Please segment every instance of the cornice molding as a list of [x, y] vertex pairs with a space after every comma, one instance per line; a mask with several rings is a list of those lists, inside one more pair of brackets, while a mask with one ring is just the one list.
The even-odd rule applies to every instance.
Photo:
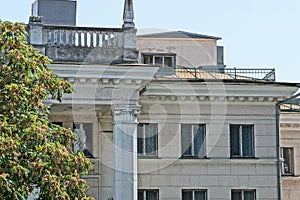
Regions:
[[257, 97], [251, 96], [201, 96], [187, 96], [189, 95], [184, 96], [168, 95], [170, 96], [162, 95], [149, 95], [145, 95], [140, 98], [143, 101], [161, 101], [165, 102], [169, 101], [173, 102], [177, 101], [181, 101], [194, 102], [198, 101], [205, 102], [212, 102], [210, 101], [218, 102], [225, 102], [223, 101], [230, 102], [276, 102], [284, 100], [286, 98], [280, 97], [275, 97], [255, 96]]
[[292, 128], [299, 129], [300, 128], [300, 124], [298, 123], [280, 123], [280, 127], [283, 128]]
[[60, 77], [69, 79], [70, 81], [80, 79], [83, 83], [87, 81], [94, 82], [101, 80], [135, 80], [139, 81], [144, 80], [151, 81], [158, 70], [159, 67], [150, 66], [136, 65], [90, 65], [81, 64], [83, 65], [69, 64], [51, 64], [49, 67], [52, 71]]
[[69, 81], [69, 82], [74, 84], [74, 83], [83, 85], [87, 85], [94, 84], [92, 85], [100, 84], [104, 86], [110, 85], [108, 86], [126, 85], [143, 85], [149, 82], [149, 80], [141, 79], [132, 79], [124, 77], [125, 78], [93, 78], [75, 77], [68, 77], [65, 79]]

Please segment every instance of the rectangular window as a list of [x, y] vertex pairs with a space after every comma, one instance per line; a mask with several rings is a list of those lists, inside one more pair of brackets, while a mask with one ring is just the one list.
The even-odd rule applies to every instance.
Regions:
[[176, 55], [174, 54], [162, 53], [153, 54], [147, 53], [142, 53], [142, 61], [144, 64], [148, 64], [158, 66], [162, 66], [171, 67], [175, 68], [176, 65], [175, 58]]
[[206, 200], [207, 198], [207, 194], [206, 190], [182, 190], [182, 200]]
[[63, 122], [52, 122], [52, 124], [59, 125], [57, 126], [63, 127]]
[[93, 137], [93, 124], [91, 123], [74, 123], [73, 126], [73, 132], [77, 134], [78, 139], [75, 143], [74, 145], [74, 149], [75, 153], [79, 152], [83, 152], [84, 153], [86, 157], [93, 157], [92, 153]]
[[138, 200], [158, 200], [159, 198], [159, 191], [157, 190], [138, 190]]
[[181, 139], [182, 157], [205, 157], [206, 152], [205, 145], [206, 125], [202, 124], [182, 124], [181, 127]]
[[231, 200], [256, 200], [256, 194], [255, 190], [232, 190], [231, 193]]
[[143, 56], [144, 64], [151, 64], [152, 66], [153, 62], [153, 56], [151, 55], [145, 55]]
[[143, 124], [139, 124], [137, 128], [137, 139], [138, 155], [141, 156], [157, 156], [157, 135], [158, 129], [157, 124], [150, 124], [141, 123]]
[[281, 157], [283, 161], [282, 162], [282, 175], [294, 175], [294, 150], [295, 149], [291, 148], [282, 147], [281, 150]]
[[254, 141], [254, 126], [252, 125], [230, 125], [230, 145], [231, 157], [254, 157], [255, 153], [254, 148], [255, 150]]

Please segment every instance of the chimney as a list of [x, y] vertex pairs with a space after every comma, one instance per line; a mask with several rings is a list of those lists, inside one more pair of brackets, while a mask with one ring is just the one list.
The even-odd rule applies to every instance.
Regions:
[[76, 19], [77, 1], [65, 0], [36, 0], [32, 5], [32, 16], [42, 16], [43, 18], [43, 25], [52, 25], [71, 26], [76, 26]]

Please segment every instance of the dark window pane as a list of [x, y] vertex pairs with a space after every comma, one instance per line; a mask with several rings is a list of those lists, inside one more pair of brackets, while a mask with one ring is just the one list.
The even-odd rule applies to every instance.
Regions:
[[93, 140], [93, 124], [91, 123], [84, 123], [83, 126], [84, 131], [85, 129], [86, 137], [86, 146], [87, 148], [85, 149], [89, 150], [84, 152], [86, 156], [90, 157], [92, 155], [89, 155], [89, 153], [92, 154]]
[[240, 126], [236, 125], [231, 125], [230, 128], [230, 146], [231, 156], [240, 156], [240, 139], [239, 132]]
[[255, 192], [253, 191], [244, 191], [244, 200], [255, 200]]
[[63, 123], [61, 122], [53, 122], [51, 123], [62, 127], [63, 125]]
[[191, 191], [183, 191], [182, 194], [182, 200], [193, 200], [193, 192]]
[[144, 64], [151, 64], [152, 66], [153, 62], [153, 56], [151, 55], [144, 55]]
[[162, 66], [163, 62], [163, 57], [159, 56], [155, 56], [155, 65], [158, 66]]
[[93, 157], [92, 153], [93, 149], [93, 124], [91, 123], [74, 123], [73, 126], [73, 131], [78, 134], [78, 138], [77, 145], [75, 145], [77, 149], [78, 150], [84, 153], [86, 157]]
[[138, 191], [138, 200], [144, 200], [144, 191]]
[[164, 66], [173, 67], [173, 64], [172, 59], [173, 61], [172, 57], [164, 57]]
[[242, 125], [242, 145], [243, 155], [241, 156], [248, 156], [250, 157], [254, 156], [254, 141], [253, 126], [244, 125], [243, 127]]
[[143, 131], [143, 124], [139, 124], [137, 128], [137, 149], [138, 147], [137, 152], [140, 154], [144, 153], [143, 152], [144, 139], [142, 138], [144, 137], [143, 134], [144, 134]]
[[183, 156], [191, 156], [192, 154], [192, 150], [191, 146], [192, 136], [191, 131], [192, 133], [191, 125], [183, 124], [182, 123], [181, 130], [181, 142], [182, 152]]
[[195, 194], [195, 200], [206, 200], [206, 192], [204, 191], [195, 191], [194, 194], [195, 192], [194, 196]]
[[157, 124], [149, 124], [145, 125], [145, 141], [146, 139], [145, 153], [148, 155], [154, 155], [156, 154], [157, 142]]
[[158, 191], [147, 191], [146, 194], [146, 200], [158, 200]]
[[282, 156], [284, 160], [283, 163], [283, 174], [290, 175], [294, 174], [293, 173], [293, 149], [291, 148], [282, 148]]
[[195, 132], [194, 141], [194, 155], [197, 156], [201, 157], [205, 156], [205, 125], [195, 125], [194, 128], [194, 134]]
[[139, 124], [137, 130], [137, 150], [140, 155], [156, 155], [157, 151], [157, 124]]
[[233, 200], [242, 200], [242, 191], [232, 191], [231, 198]]

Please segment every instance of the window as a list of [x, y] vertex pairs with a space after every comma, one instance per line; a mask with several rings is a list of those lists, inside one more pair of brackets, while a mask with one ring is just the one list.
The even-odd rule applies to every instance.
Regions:
[[231, 199], [234, 200], [255, 200], [256, 198], [256, 194], [255, 190], [232, 190], [231, 193]]
[[138, 200], [158, 200], [159, 198], [159, 191], [157, 190], [138, 190]]
[[145, 64], [149, 64], [158, 66], [162, 66], [171, 67], [175, 68], [176, 63], [175, 60], [175, 54], [163, 54], [165, 53], [157, 54], [153, 54], [143, 53], [142, 56], [142, 62]]
[[230, 125], [230, 143], [231, 153], [231, 157], [253, 157], [255, 156], [254, 147], [254, 126], [252, 125]]
[[139, 124], [137, 130], [138, 141], [137, 142], [138, 152], [139, 156], [157, 156], [157, 124]]
[[52, 124], [59, 125], [57, 126], [63, 127], [63, 122], [52, 122]]
[[92, 123], [74, 123], [73, 126], [73, 132], [76, 133], [78, 138], [74, 145], [74, 151], [75, 153], [79, 152], [83, 152], [84, 153], [86, 157], [93, 157], [92, 152], [93, 125]]
[[282, 174], [285, 175], [294, 175], [294, 152], [293, 148], [288, 148], [284, 147], [282, 148], [281, 149], [281, 157], [283, 161], [282, 162]]
[[206, 200], [207, 198], [207, 194], [206, 190], [182, 190], [182, 200]]
[[181, 139], [182, 157], [205, 157], [205, 138], [206, 126], [201, 124], [182, 124], [181, 127]]

